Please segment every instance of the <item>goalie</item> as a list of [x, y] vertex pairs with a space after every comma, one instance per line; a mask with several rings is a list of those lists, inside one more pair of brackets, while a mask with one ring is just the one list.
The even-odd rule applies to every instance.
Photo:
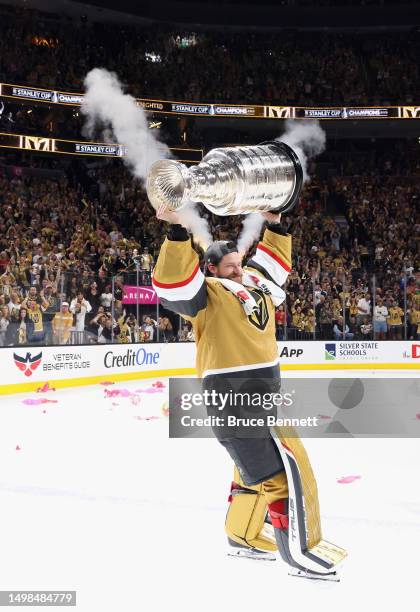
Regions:
[[[280, 388], [279, 358], [275, 334], [275, 308], [286, 298], [281, 286], [285, 283], [291, 268], [291, 237], [281, 227], [279, 214], [263, 213], [268, 225], [253, 257], [242, 268], [242, 258], [233, 242], [215, 241], [205, 253], [206, 277], [200, 269], [198, 257], [187, 231], [181, 224], [178, 213], [160, 210], [157, 217], [170, 223], [170, 230], [162, 246], [153, 274], [153, 285], [164, 307], [181, 315], [192, 323], [197, 347], [196, 368], [198, 377], [202, 378], [206, 389], [226, 390], [232, 382], [241, 384], [241, 380], [259, 392], [274, 392]], [[345, 551], [322, 540], [316, 484], [306, 453], [298, 437], [292, 432], [277, 428], [270, 431], [265, 427], [245, 436], [225, 428], [214, 428], [215, 435], [228, 452], [235, 464], [234, 479], [231, 489], [225, 527], [233, 555], [269, 559], [275, 558], [270, 551], [278, 550], [283, 560], [289, 564], [292, 574], [317, 579], [336, 579], [335, 565], [345, 557]], [[228, 408], [234, 415], [235, 405]]]

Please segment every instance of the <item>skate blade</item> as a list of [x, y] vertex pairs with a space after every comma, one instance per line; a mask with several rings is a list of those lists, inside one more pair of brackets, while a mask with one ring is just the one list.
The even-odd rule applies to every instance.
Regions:
[[237, 549], [233, 548], [228, 550], [227, 554], [231, 557], [240, 558], [244, 558], [259, 561], [276, 561], [276, 557], [273, 553], [251, 549]]
[[291, 568], [288, 573], [290, 576], [309, 579], [319, 581], [340, 582], [340, 578], [336, 572], [334, 572], [327, 574], [316, 574], [309, 571], [305, 571], [294, 568]]

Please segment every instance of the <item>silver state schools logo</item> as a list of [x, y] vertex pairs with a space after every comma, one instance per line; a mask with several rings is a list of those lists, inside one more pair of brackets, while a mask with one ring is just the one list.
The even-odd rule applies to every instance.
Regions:
[[360, 341], [362, 342], [352, 341], [347, 342], [343, 341], [342, 342], [330, 343], [325, 343], [325, 360], [370, 360], [379, 360], [379, 343], [372, 341]]

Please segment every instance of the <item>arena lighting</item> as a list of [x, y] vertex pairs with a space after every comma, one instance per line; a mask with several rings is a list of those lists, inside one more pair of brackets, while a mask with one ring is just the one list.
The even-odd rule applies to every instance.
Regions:
[[180, 49], [182, 49], [197, 45], [198, 41], [196, 33], [193, 32], [189, 34], [179, 35], [172, 37], [172, 39], [175, 45], [176, 46]]
[[49, 37], [47, 38], [43, 36], [35, 35], [31, 38], [31, 44], [35, 46], [38, 46], [54, 48], [58, 45], [58, 39], [56, 38]]
[[160, 54], [156, 54], [155, 52], [145, 52], [145, 57], [146, 61], [153, 63], [162, 63], [162, 59]]

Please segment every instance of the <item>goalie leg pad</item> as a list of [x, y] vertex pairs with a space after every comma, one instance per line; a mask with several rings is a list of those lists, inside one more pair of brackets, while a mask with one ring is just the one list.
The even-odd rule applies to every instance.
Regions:
[[226, 517], [225, 526], [225, 530], [228, 538], [241, 545], [253, 547], [263, 550], [275, 551], [277, 548], [272, 526], [266, 522], [267, 510], [267, 506], [262, 484], [251, 486], [245, 486], [236, 467], [235, 468], [234, 481], [232, 484], [231, 493], [229, 497], [230, 502]]
[[305, 449], [300, 439], [292, 429], [274, 427], [271, 433], [281, 454], [286, 471], [289, 488], [289, 500], [287, 512], [288, 518], [288, 527], [282, 529], [278, 519], [275, 534], [280, 553], [285, 560], [290, 555], [293, 563], [288, 562], [295, 567], [318, 573], [330, 573], [332, 568], [345, 558], [347, 554], [345, 550], [322, 539], [317, 486], [310, 462]]

